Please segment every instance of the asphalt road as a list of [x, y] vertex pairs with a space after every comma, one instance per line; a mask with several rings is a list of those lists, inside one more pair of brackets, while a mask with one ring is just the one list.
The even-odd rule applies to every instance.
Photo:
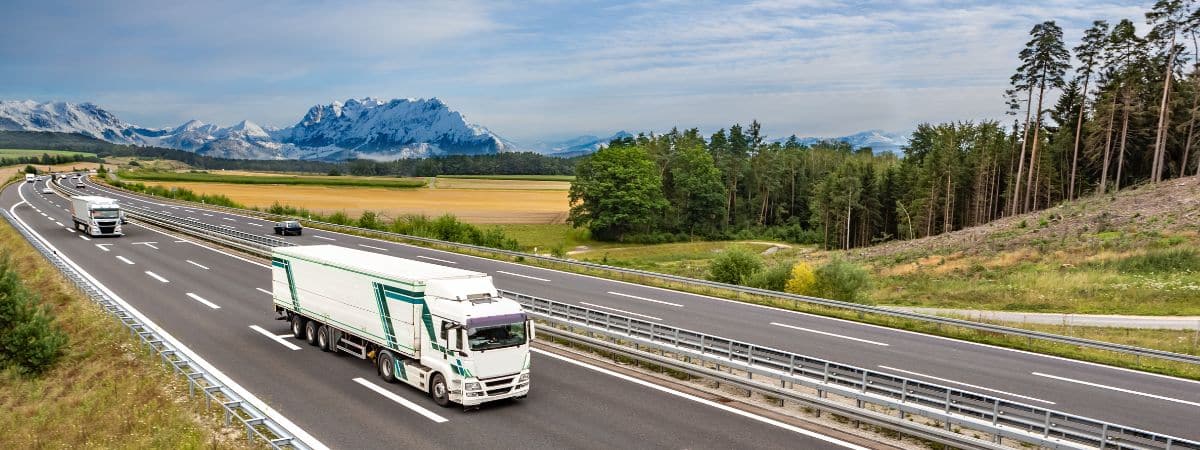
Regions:
[[[1200, 438], [1200, 382], [1112, 367], [765, 307], [716, 298], [592, 277], [315, 229], [306, 229], [302, 236], [281, 237], [301, 245], [334, 244], [485, 272], [493, 275], [499, 288], [727, 337], [816, 357], [970, 390], [1015, 401], [1191, 439]], [[86, 190], [100, 192], [126, 203], [248, 232], [273, 236], [271, 222], [256, 218], [174, 205], [89, 182]], [[282, 204], [292, 204], [287, 198], [279, 198]]]
[[[274, 320], [269, 292], [271, 275], [268, 266], [193, 243], [190, 239], [130, 224], [120, 238], [88, 238], [72, 230], [68, 199], [39, 193], [43, 182], [14, 184], [0, 194], [1, 204], [86, 271], [210, 363], [326, 445], [335, 448], [600, 448], [833, 448], [853, 445], [756, 416], [731, 412], [727, 407], [629, 380], [590, 366], [542, 353], [534, 353], [532, 393], [526, 400], [496, 403], [475, 411], [438, 407], [422, 393], [405, 385], [383, 383], [367, 361], [324, 353], [290, 337], [287, 323]], [[406, 407], [393, 398], [408, 400], [416, 409]], [[442, 422], [431, 421], [429, 414], [446, 419]]]

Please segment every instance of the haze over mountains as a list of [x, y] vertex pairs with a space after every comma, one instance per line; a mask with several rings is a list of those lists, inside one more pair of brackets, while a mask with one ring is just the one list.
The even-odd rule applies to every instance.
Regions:
[[[514, 151], [532, 151], [558, 157], [574, 157], [592, 153], [614, 139], [633, 136], [624, 130], [607, 137], [587, 135], [556, 142], [544, 142], [523, 146], [507, 140], [480, 125], [472, 123], [437, 98], [381, 100], [369, 97], [313, 106], [295, 125], [284, 128], [263, 127], [246, 119], [227, 128], [193, 119], [174, 128], [151, 129], [124, 122], [111, 113], [92, 103], [0, 101], [0, 130], [76, 133], [119, 144], [173, 148], [213, 157], [241, 159], [295, 159], [336, 161], [354, 159], [389, 160], [449, 155], [475, 155]], [[877, 150], [896, 151], [907, 142], [907, 135], [873, 130], [829, 139], [847, 142], [856, 147], [869, 146]], [[800, 138], [801, 143], [810, 145], [826, 138]]]

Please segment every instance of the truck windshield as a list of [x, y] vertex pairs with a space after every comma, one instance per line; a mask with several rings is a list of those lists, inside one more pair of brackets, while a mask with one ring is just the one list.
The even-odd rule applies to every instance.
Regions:
[[468, 328], [468, 340], [472, 351], [488, 350], [526, 344], [526, 326], [525, 322], [514, 323], [492, 326], [473, 328]]
[[120, 214], [120, 209], [107, 209], [105, 210], [92, 210], [91, 214], [93, 218], [106, 219], [115, 219], [119, 218]]

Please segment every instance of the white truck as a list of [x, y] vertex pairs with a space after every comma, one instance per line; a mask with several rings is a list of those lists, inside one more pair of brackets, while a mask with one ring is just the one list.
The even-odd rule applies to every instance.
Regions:
[[80, 230], [91, 236], [119, 236], [123, 235], [121, 224], [122, 212], [116, 200], [110, 198], [95, 196], [76, 196], [71, 198], [72, 210], [72, 219], [76, 230]]
[[29, 183], [34, 183], [37, 179], [36, 175], [27, 173], [26, 175], [25, 173], [25, 181]]
[[373, 362], [380, 377], [389, 383], [398, 380], [428, 393], [441, 407], [456, 403], [468, 408], [496, 400], [527, 397], [530, 386], [530, 343], [534, 333], [533, 324], [516, 301], [501, 297], [487, 274], [331, 245], [273, 247], [272, 254], [273, 305], [279, 320], [290, 320], [292, 335], [328, 352], [342, 352]]

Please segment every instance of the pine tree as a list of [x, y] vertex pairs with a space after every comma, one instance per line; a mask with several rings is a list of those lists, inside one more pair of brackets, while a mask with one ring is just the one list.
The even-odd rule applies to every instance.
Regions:
[[1107, 22], [1102, 20], [1094, 21], [1092, 27], [1085, 31], [1081, 44], [1074, 49], [1076, 56], [1082, 64], [1076, 71], [1077, 77], [1082, 76], [1084, 81], [1081, 90], [1082, 98], [1079, 104], [1079, 110], [1075, 128], [1075, 134], [1070, 178], [1068, 190], [1068, 201], [1075, 198], [1076, 179], [1080, 141], [1087, 102], [1088, 85], [1100, 57], [1109, 33], [1109, 26]]
[[1031, 208], [1032, 191], [1034, 187], [1034, 165], [1038, 160], [1038, 150], [1040, 139], [1042, 108], [1046, 88], [1062, 88], [1064, 81], [1063, 77], [1069, 66], [1069, 56], [1062, 39], [1062, 29], [1053, 21], [1046, 21], [1033, 27], [1030, 33], [1032, 37], [1021, 54], [1023, 63], [1019, 70], [1029, 82], [1031, 86], [1038, 86], [1038, 104], [1033, 122], [1034, 129], [1033, 140], [1030, 153], [1030, 165], [1027, 177], [1022, 211], [1027, 211]]

